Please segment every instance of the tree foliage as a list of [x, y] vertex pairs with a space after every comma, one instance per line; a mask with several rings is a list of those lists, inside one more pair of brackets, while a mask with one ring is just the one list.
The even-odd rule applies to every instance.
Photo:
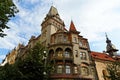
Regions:
[[112, 80], [120, 80], [120, 62], [118, 61], [116, 62], [112, 62], [112, 63], [107, 65], [107, 70], [109, 74], [109, 76], [106, 76]]
[[[43, 60], [43, 55], [44, 57], [43, 51], [46, 50], [44, 47], [42, 47], [39, 43], [37, 44], [31, 49], [30, 49], [28, 53], [25, 57], [26, 58], [19, 58], [16, 62], [16, 63], [12, 65], [6, 64], [5, 66], [1, 67], [0, 68], [1, 72], [0, 70], [0, 80], [9, 80], [7, 79], [12, 80], [18, 80], [16, 79], [21, 80], [45, 80], [46, 77], [46, 80], [49, 79], [49, 72], [51, 71], [51, 67], [53, 67], [48, 63], [46, 63], [46, 67], [44, 63], [46, 62]], [[46, 72], [47, 74], [45, 75], [42, 73]]]
[[5, 28], [8, 29], [10, 28], [7, 26], [7, 22], [11, 19], [10, 18], [15, 16], [15, 15], [18, 11], [18, 10], [14, 3], [13, 4], [13, 0], [0, 0], [0, 37], [3, 37], [7, 35], [4, 33], [4, 30]]

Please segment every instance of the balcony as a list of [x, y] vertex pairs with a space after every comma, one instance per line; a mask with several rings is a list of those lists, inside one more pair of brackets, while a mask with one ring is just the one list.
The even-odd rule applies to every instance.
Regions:
[[65, 58], [62, 56], [57, 56], [53, 59], [59, 60], [63, 60]]
[[64, 57], [64, 60], [67, 61], [73, 61], [73, 57], [71, 56], [69, 57]]

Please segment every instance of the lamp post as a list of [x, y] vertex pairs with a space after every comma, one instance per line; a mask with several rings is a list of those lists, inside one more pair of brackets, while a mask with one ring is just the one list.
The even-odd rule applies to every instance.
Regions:
[[44, 51], [43, 54], [44, 66], [44, 70], [43, 74], [44, 76], [44, 80], [47, 80], [47, 74], [46, 69], [47, 57], [47, 51]]

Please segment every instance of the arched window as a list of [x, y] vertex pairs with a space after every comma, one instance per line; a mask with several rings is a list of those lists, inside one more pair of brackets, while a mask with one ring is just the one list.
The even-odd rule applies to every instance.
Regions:
[[58, 57], [63, 57], [63, 50], [60, 48], [59, 47], [56, 51]]
[[71, 69], [69, 65], [66, 65], [65, 67], [66, 71], [65, 69], [66, 73], [66, 74], [70, 74], [71, 73]]
[[58, 65], [57, 68], [57, 73], [62, 73], [63, 69], [62, 65]]
[[54, 57], [54, 51], [52, 50], [50, 50], [48, 55], [49, 59], [50, 59]]
[[81, 74], [86, 76], [89, 75], [89, 71], [87, 67], [82, 67], [81, 70]]
[[71, 54], [71, 52], [72, 52], [70, 48], [66, 48], [64, 54], [65, 58], [70, 58]]

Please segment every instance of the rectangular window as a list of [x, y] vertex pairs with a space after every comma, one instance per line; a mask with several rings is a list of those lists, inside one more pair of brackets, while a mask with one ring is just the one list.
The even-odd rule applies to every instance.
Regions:
[[85, 52], [80, 52], [80, 59], [85, 60], [87, 59], [86, 54]]
[[58, 35], [58, 42], [62, 42], [62, 35]]
[[71, 72], [70, 66], [66, 65], [66, 74], [70, 74]]
[[67, 40], [66, 36], [64, 36], [64, 42], [68, 41]]
[[79, 42], [80, 47], [82, 47], [83, 43], [82, 45], [82, 41]]
[[58, 65], [57, 68], [57, 73], [62, 73], [62, 65]]
[[77, 40], [75, 36], [74, 38], [74, 42], [77, 43]]

